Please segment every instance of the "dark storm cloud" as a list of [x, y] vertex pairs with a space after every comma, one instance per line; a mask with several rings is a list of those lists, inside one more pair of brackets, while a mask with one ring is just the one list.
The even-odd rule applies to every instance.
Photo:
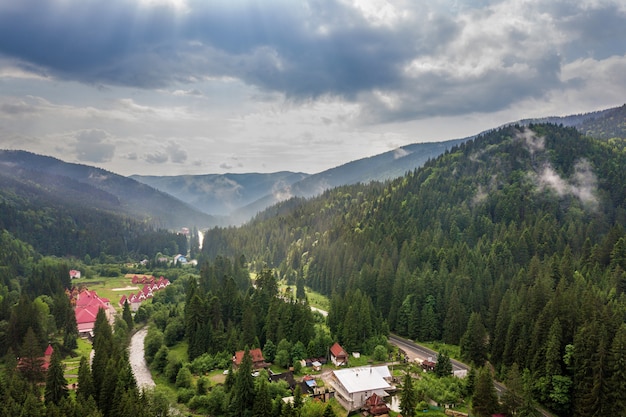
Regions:
[[[496, 19], [488, 20], [490, 15], [504, 13], [512, 5], [521, 9], [527, 6], [512, 1], [499, 8], [500, 3], [491, 1], [485, 13], [478, 9], [479, 4], [454, 12], [426, 3], [409, 7], [409, 17], [389, 24], [374, 24], [356, 10], [336, 0], [324, 0], [304, 2], [189, 1], [180, 10], [163, 2], [143, 2], [132, 0], [65, 0], [22, 0], [0, 5], [0, 53], [18, 60], [20, 64], [57, 77], [97, 85], [121, 85], [148, 88], [166, 87], [176, 83], [192, 83], [205, 77], [229, 77], [239, 79], [262, 90], [279, 92], [296, 101], [330, 95], [362, 103], [364, 119], [381, 121], [504, 109], [519, 99], [541, 97], [551, 90], [561, 88], [559, 74], [564, 60], [588, 56], [603, 58], [615, 54], [624, 55], [626, 19], [622, 11], [611, 5], [592, 7], [570, 2], [555, 2], [548, 5], [529, 3], [526, 16], [514, 16], [523, 21], [520, 27], [512, 25], [495, 37], [488, 30], [501, 23]], [[423, 61], [438, 64], [413, 76], [407, 69], [411, 63]], [[497, 55], [491, 67], [469, 74], [457, 69], [490, 61], [493, 55]], [[544, 27], [538, 24], [530, 30], [524, 30], [524, 24], [543, 17], [541, 11], [553, 18]], [[567, 32], [571, 42], [554, 39], [558, 29]], [[380, 101], [379, 91], [395, 96], [391, 104]], [[553, 47], [537, 47], [536, 37]], [[154, 163], [162, 160], [160, 153], [149, 158]], [[473, 65], [472, 54], [482, 58]], [[473, 36], [474, 42], [464, 40]]]

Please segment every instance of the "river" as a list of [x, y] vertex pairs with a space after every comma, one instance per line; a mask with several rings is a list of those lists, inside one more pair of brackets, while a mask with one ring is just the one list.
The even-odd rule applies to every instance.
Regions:
[[156, 387], [144, 357], [144, 341], [147, 334], [147, 328], [142, 328], [131, 337], [131, 342], [129, 348], [129, 361], [136, 380], [138, 387], [143, 388], [141, 387], [149, 388]]

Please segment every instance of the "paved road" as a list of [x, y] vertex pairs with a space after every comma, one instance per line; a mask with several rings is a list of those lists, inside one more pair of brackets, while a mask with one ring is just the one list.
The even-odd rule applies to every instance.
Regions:
[[[436, 362], [437, 352], [414, 342], [395, 335], [390, 335], [389, 338], [390, 343], [404, 350], [411, 362], [418, 358], [421, 361], [428, 359]], [[453, 371], [458, 371], [462, 370], [469, 371], [470, 367], [465, 364], [453, 359], [451, 359], [453, 367]]]
[[[395, 335], [389, 335], [389, 341], [390, 343], [402, 349], [407, 355], [411, 361], [417, 359], [422, 360], [436, 357], [437, 352], [434, 351], [424, 346], [418, 344], [410, 340], [405, 339]], [[469, 372], [470, 366], [461, 362], [451, 359], [454, 371], [461, 370], [465, 370]], [[499, 382], [493, 381], [499, 396], [506, 391], [506, 387]], [[554, 417], [549, 412], [542, 408], [538, 408], [538, 409], [544, 417]]]

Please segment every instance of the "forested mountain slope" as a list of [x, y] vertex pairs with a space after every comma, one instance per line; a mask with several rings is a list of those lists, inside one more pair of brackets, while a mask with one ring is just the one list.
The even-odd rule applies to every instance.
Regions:
[[77, 164], [67, 163], [52, 157], [38, 155], [23, 151], [0, 150], [0, 175], [7, 184], [11, 184], [12, 192], [19, 196], [24, 189], [29, 198], [48, 198], [69, 206], [79, 206], [89, 209], [116, 213], [158, 227], [174, 229], [195, 225], [206, 227], [216, 224], [214, 219], [165, 193], [131, 179], [98, 168]]
[[[32, 245], [39, 253], [46, 255], [83, 257], [87, 255], [94, 257], [104, 254], [124, 257], [131, 252], [139, 256], [151, 254], [168, 247], [172, 250], [186, 250], [186, 240], [159, 228], [173, 225], [174, 217], [164, 211], [182, 209], [177, 215], [208, 217], [193, 211], [182, 203], [164, 194], [131, 180], [95, 168], [66, 164], [61, 161], [24, 152], [0, 151], [0, 228], [7, 230], [17, 238]], [[89, 181], [101, 181], [108, 185], [102, 188], [92, 185]], [[138, 212], [141, 204], [147, 205], [142, 213]], [[94, 178], [106, 174], [112, 178]], [[133, 200], [133, 204], [127, 204], [126, 200]], [[182, 222], [184, 216], [177, 219]]]
[[[207, 256], [244, 254], [248, 259], [278, 267], [290, 279], [304, 278], [310, 287], [333, 296], [331, 311], [341, 311], [341, 301], [357, 290], [369, 297], [393, 332], [421, 340], [439, 340], [460, 345], [465, 358], [479, 364], [487, 358], [501, 375], [515, 363], [533, 377], [535, 397], [560, 415], [625, 415], [626, 393], [620, 386], [626, 378], [625, 367], [618, 365], [626, 360], [626, 232], [626, 151], [620, 141], [604, 142], [580, 135], [575, 129], [546, 125], [532, 125], [528, 127], [512, 126], [490, 132], [457, 147], [406, 176], [382, 185], [340, 187], [311, 200], [291, 200], [268, 210], [243, 228], [213, 229], [206, 234], [203, 249]], [[330, 314], [329, 323], [349, 350], [359, 348], [361, 342], [352, 329]]]

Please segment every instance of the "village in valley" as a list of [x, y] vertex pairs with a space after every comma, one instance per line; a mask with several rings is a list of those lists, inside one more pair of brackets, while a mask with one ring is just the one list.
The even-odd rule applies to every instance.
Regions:
[[[402, 375], [411, 374], [411, 378], [419, 378], [435, 371], [437, 356], [411, 355], [412, 359], [401, 349], [388, 346], [383, 357], [365, 356], [357, 352], [348, 353], [338, 342], [333, 342], [322, 356], [308, 357], [296, 360], [284, 369], [266, 359], [262, 349], [258, 347], [234, 352], [226, 369], [206, 370], [196, 377], [202, 379], [205, 375], [210, 376], [210, 385], [223, 384], [230, 373], [237, 372], [247, 354], [252, 366], [252, 378], [266, 378], [268, 383], [280, 385], [284, 390], [283, 403], [293, 405], [295, 401], [310, 401], [323, 404], [331, 404], [337, 415], [358, 413], [363, 416], [400, 416], [400, 398], [398, 393], [402, 390]], [[145, 304], [172, 285], [168, 278], [142, 273], [128, 273], [112, 282], [123, 285], [112, 288], [101, 281], [91, 281], [92, 285], [111, 297], [100, 296], [96, 289], [89, 289], [90, 281], [81, 280], [81, 271], [71, 269], [70, 276], [77, 285], [65, 291], [73, 306], [79, 337], [87, 343], [93, 342], [96, 318], [100, 310], [104, 311], [111, 326], [126, 308], [135, 316], [142, 306], [148, 308]], [[424, 410], [440, 410], [447, 415], [461, 417], [469, 414], [454, 409], [457, 401], [439, 402], [432, 398], [419, 404]], [[157, 372], [152, 364], [149, 369], [144, 359], [139, 365], [131, 362], [135, 373], [152, 373], [162, 385], [164, 370]], [[294, 292], [288, 285], [280, 297], [285, 303], [293, 302]], [[75, 368], [66, 364], [66, 372], [69, 380], [75, 380]], [[311, 310], [320, 317], [326, 317], [327, 311], [311, 305]], [[43, 361], [44, 367], [49, 363], [53, 346], [49, 346]], [[135, 325], [135, 330], [146, 327], [146, 322]], [[77, 382], [69, 384], [70, 389], [77, 389]], [[173, 386], [179, 387], [177, 374]]]

